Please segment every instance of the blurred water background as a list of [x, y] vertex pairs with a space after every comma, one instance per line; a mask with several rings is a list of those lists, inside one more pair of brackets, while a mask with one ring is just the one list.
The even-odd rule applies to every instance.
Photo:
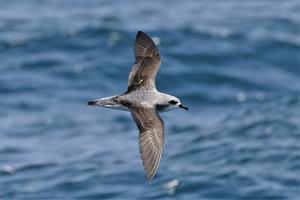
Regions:
[[[25, 0], [0, 0], [0, 199], [205, 199], [298, 199], [300, 194], [300, 2], [296, 0], [258, 0], [246, 1], [230, 0], [226, 1], [208, 0], [173, 1], [95, 0]], [[147, 183], [138, 151], [138, 131], [129, 113], [86, 106], [86, 100], [118, 94], [126, 90], [129, 71], [134, 61], [133, 52], [133, 40], [138, 29], [146, 32], [157, 40], [163, 62], [157, 78], [158, 89], [179, 97], [190, 108], [189, 112], [178, 110], [163, 114], [166, 135], [165, 148], [158, 173], [151, 183]], [[174, 178], [180, 183], [172, 196], [163, 189], [163, 185]]]

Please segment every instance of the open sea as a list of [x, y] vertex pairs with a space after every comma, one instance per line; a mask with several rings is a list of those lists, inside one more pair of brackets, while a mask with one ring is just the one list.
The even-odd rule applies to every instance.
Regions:
[[[0, 199], [166, 199], [170, 200], [205, 199], [300, 199], [300, 0], [253, 0], [249, 1], [231, 0], [173, 0], [151, 1], [117, 0], [8, 0], [0, 0]], [[158, 90], [180, 97], [182, 103], [189, 107], [189, 111], [177, 110], [160, 114], [165, 122], [165, 147], [158, 172], [151, 182], [146, 180], [138, 148], [138, 130], [129, 113], [115, 110], [87, 106], [87, 100], [119, 94], [127, 90], [127, 79], [134, 60], [133, 43], [138, 30], [143, 31], [158, 40], [162, 63], [157, 79]], [[166, 184], [172, 180], [179, 184], [174, 188], [167, 188]]]

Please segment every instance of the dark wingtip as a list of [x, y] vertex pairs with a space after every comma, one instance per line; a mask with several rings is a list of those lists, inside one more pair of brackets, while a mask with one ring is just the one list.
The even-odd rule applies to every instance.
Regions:
[[152, 181], [155, 174], [146, 174], [147, 182], [150, 183]]
[[145, 33], [139, 30], [137, 33], [137, 36], [142, 35], [147, 35]]
[[147, 181], [149, 185], [152, 181], [153, 177], [147, 177]]
[[97, 101], [93, 100], [91, 100], [87, 102], [87, 105], [96, 105], [97, 103]]
[[138, 31], [136, 37], [136, 41], [138, 39], [147, 40], [145, 41], [150, 40], [149, 42], [152, 41], [151, 37], [149, 36], [145, 33], [141, 31]]
[[150, 36], [149, 36], [145, 33], [141, 31], [138, 31], [135, 39], [134, 50], [135, 57], [137, 61], [141, 58], [150, 57], [150, 58], [154, 56], [154, 54], [157, 55], [158, 59], [159, 59], [159, 55], [158, 50], [154, 42], [151, 38]]

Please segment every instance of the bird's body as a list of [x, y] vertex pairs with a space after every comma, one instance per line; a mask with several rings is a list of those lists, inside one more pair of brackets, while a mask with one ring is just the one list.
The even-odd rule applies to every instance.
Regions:
[[187, 107], [183, 106], [178, 98], [161, 92], [157, 91], [155, 83], [155, 78], [161, 62], [158, 50], [152, 39], [140, 30], [137, 34], [135, 42], [135, 55], [136, 61], [132, 68], [129, 77], [127, 91], [123, 94], [89, 101], [88, 104], [98, 106], [114, 109], [129, 111], [135, 121], [140, 132], [139, 137], [139, 143], [140, 151], [147, 177], [151, 179], [155, 174], [159, 164], [163, 148], [164, 138], [164, 124], [158, 113], [168, 111], [177, 108], [182, 108], [188, 110]]
[[109, 97], [98, 99], [97, 100], [97, 105], [100, 106], [108, 108], [126, 111], [130, 111], [129, 107], [138, 105], [138, 107], [156, 108], [158, 112], [164, 112], [169, 111], [177, 108], [174, 106], [170, 105], [164, 101], [166, 100], [164, 99], [173, 99], [177, 98], [170, 95], [162, 93], [156, 90], [138, 90], [127, 94], [127, 93], [120, 95]]

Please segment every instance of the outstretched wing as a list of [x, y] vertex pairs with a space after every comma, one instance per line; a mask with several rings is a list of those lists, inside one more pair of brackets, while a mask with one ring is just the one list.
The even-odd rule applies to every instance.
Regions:
[[154, 108], [131, 108], [131, 113], [135, 121], [140, 132], [139, 135], [139, 145], [141, 156], [146, 174], [148, 179], [152, 179], [156, 172], [159, 165], [162, 153], [164, 141], [164, 124], [162, 120], [159, 116], [157, 112]]
[[142, 87], [149, 88], [149, 89], [154, 88], [156, 87], [155, 82], [156, 75], [161, 63], [158, 49], [153, 41], [149, 36], [144, 33], [140, 31], [137, 34], [135, 41], [135, 45], [134, 49], [136, 61], [135, 62], [130, 73], [128, 83], [128, 92], [138, 89]]

